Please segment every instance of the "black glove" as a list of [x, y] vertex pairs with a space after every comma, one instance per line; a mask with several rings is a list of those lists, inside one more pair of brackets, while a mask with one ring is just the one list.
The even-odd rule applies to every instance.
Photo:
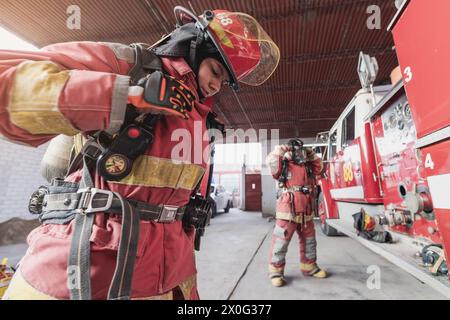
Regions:
[[138, 109], [149, 109], [144, 111], [154, 114], [165, 114], [174, 115], [185, 119], [189, 119], [188, 112], [192, 111], [195, 100], [195, 96], [191, 89], [182, 82], [174, 78], [159, 71], [156, 71], [147, 77], [139, 81], [138, 85], [144, 88], [143, 101], [138, 102], [139, 106], [134, 104]]

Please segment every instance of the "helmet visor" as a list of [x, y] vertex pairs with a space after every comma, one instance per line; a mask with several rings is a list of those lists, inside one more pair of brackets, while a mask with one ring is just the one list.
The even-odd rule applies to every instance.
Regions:
[[219, 43], [231, 64], [238, 80], [240, 82], [253, 86], [258, 86], [265, 82], [275, 72], [280, 60], [280, 51], [278, 47], [256, 20], [251, 16], [244, 13], [223, 11], [217, 13], [213, 22], [209, 25]]

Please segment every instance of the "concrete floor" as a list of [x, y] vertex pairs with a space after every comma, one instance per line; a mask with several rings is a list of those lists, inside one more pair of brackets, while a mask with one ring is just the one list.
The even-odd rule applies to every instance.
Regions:
[[[261, 300], [273, 300], [277, 299], [290, 300], [325, 299], [353, 300], [382, 299], [446, 299], [443, 295], [419, 281], [406, 272], [349, 238], [345, 237], [326, 237], [322, 234], [318, 225], [316, 226], [318, 246], [318, 263], [330, 273], [330, 277], [326, 279], [318, 279], [302, 276], [299, 270], [298, 240], [294, 235], [287, 255], [286, 276], [288, 285], [279, 289], [271, 286], [267, 272], [268, 254], [274, 222], [269, 222], [258, 213], [244, 212], [234, 209], [228, 214], [223, 214], [214, 218], [204, 237], [202, 250], [197, 254], [199, 290], [202, 299]], [[368, 273], [368, 266], [378, 266], [380, 271], [380, 289], [368, 289], [367, 282], [372, 273]]]
[[[233, 208], [229, 214], [221, 214], [211, 220], [211, 224], [202, 240], [202, 247], [197, 257], [199, 292], [202, 300], [274, 300], [278, 299], [293, 300], [322, 299], [356, 300], [375, 299], [446, 299], [443, 295], [419, 281], [407, 273], [353, 240], [345, 237], [337, 237], [329, 238], [322, 235], [319, 226], [316, 226], [317, 234], [319, 264], [332, 275], [327, 279], [318, 279], [302, 276], [298, 269], [298, 243], [295, 235], [290, 245], [287, 257], [286, 276], [289, 285], [281, 288], [272, 287], [268, 278], [267, 270], [268, 252], [274, 223], [262, 218], [260, 213], [243, 212]], [[27, 249], [25, 244], [0, 247], [0, 258], [8, 256], [11, 266], [18, 262]], [[367, 280], [372, 275], [367, 272], [369, 266], [378, 266], [381, 274], [381, 288], [370, 290], [367, 285]]]

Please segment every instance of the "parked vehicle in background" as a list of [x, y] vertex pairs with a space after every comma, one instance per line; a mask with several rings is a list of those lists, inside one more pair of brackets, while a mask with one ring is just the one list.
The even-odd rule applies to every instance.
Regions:
[[239, 208], [240, 204], [240, 193], [239, 188], [234, 188], [232, 192], [232, 208]]
[[212, 184], [211, 187], [210, 198], [214, 201], [214, 205], [212, 207], [212, 217], [216, 216], [218, 212], [221, 212], [228, 213], [229, 211], [233, 206], [231, 195], [223, 186], [219, 185]]

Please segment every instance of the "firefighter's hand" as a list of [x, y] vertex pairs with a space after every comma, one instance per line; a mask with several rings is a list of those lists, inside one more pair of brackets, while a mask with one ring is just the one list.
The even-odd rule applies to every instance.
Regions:
[[289, 151], [285, 153], [284, 158], [290, 161], [294, 158], [293, 157], [292, 151]]
[[288, 160], [292, 160], [292, 153], [289, 146], [287, 145], [280, 145], [276, 146], [273, 153], [277, 156], [281, 157]]
[[286, 152], [290, 151], [289, 150], [289, 146], [287, 145], [277, 145], [274, 150], [274, 154], [278, 156], [284, 156]]
[[179, 117], [183, 119], [189, 119], [188, 112], [192, 111], [195, 100], [195, 96], [188, 86], [180, 81], [161, 72], [157, 71], [140, 81], [138, 86], [130, 87], [128, 97], [128, 103], [132, 104], [139, 110], [146, 113], [170, 115]]
[[313, 161], [315, 157], [315, 153], [316, 154], [312, 148], [308, 147], [305, 148], [306, 158], [307, 156], [308, 160]]

